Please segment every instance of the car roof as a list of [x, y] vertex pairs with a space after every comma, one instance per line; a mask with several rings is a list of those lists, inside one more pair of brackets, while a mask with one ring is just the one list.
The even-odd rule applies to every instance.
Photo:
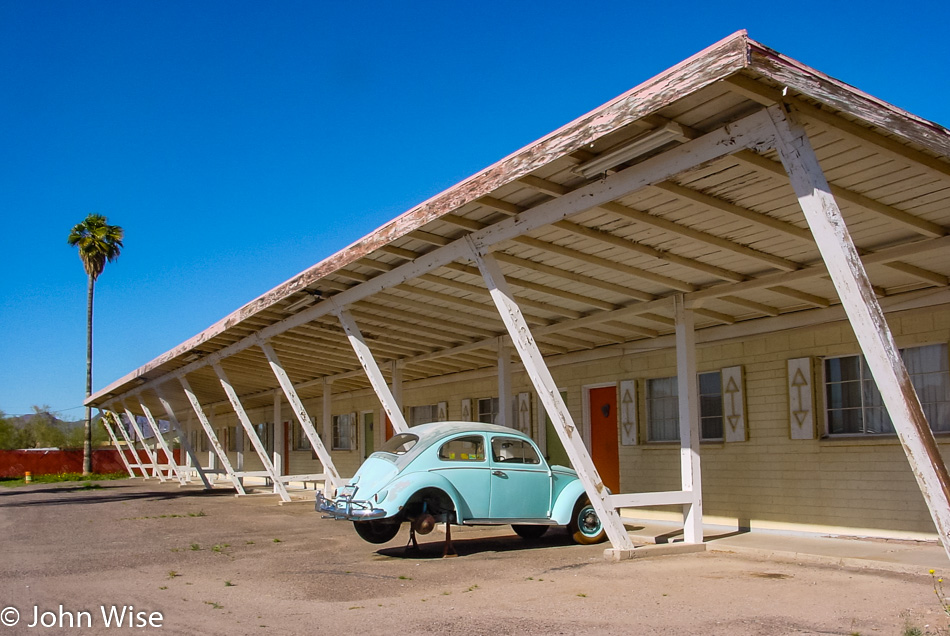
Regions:
[[451, 421], [447, 422], [436, 422], [415, 426], [409, 429], [406, 433], [418, 435], [420, 447], [427, 446], [445, 437], [460, 433], [495, 433], [515, 436], [527, 440], [531, 438], [516, 429], [499, 425], [478, 422], [460, 421]]

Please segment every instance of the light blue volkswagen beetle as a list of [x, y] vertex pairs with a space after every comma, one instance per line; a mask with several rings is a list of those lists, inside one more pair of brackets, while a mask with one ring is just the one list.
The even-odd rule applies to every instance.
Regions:
[[328, 517], [352, 521], [359, 536], [368, 542], [378, 544], [388, 542], [396, 536], [403, 521], [408, 521], [413, 531], [424, 535], [437, 522], [461, 525], [509, 525], [522, 538], [539, 538], [552, 526], [565, 525], [575, 541], [586, 545], [605, 540], [605, 532], [574, 470], [560, 466], [548, 466], [533, 440], [517, 430], [497, 425], [468, 422], [440, 422], [413, 427], [409, 432], [397, 434], [364, 462], [350, 482], [339, 490], [333, 500], [317, 492], [316, 508]]

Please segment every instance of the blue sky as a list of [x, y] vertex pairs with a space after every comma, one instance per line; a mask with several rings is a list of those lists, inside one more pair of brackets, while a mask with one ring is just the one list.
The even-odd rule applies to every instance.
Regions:
[[95, 211], [126, 230], [125, 248], [119, 260], [107, 266], [96, 287], [94, 388], [100, 388], [195, 334], [248, 301], [346, 245], [414, 205], [742, 27], [762, 43], [927, 119], [950, 125], [948, 2], [863, 2], [858, 9], [836, 9], [834, 2], [763, 3], [517, 2], [300, 2], [92, 0], [70, 1], [0, 0], [0, 217], [7, 232], [0, 285], [0, 411], [19, 415], [42, 403], [75, 419], [83, 414], [85, 342], [85, 276], [77, 255], [65, 240], [71, 226]]

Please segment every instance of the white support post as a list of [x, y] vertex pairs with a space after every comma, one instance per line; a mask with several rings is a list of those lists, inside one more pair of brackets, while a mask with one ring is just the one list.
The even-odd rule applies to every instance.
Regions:
[[811, 231], [891, 419], [930, 512], [945, 550], [950, 557], [950, 477], [916, 393], [863, 264], [803, 127], [795, 121], [782, 104], [768, 108], [776, 133], [776, 148], [789, 177]]
[[148, 445], [142, 431], [137, 422], [135, 417], [129, 409], [123, 405], [125, 413], [129, 420], [135, 434], [141, 442], [142, 445], [151, 464], [153, 476], [157, 476], [161, 483], [165, 482], [166, 478], [158, 463], [156, 455]]
[[[263, 351], [281, 387], [291, 406], [295, 416], [300, 423], [311, 444], [313, 449], [323, 466], [323, 471], [326, 476], [326, 490], [330, 492], [342, 486], [344, 482], [336, 469], [330, 454], [317, 434], [311, 419], [297, 393], [289, 377], [281, 364], [276, 352], [269, 343], [264, 342], [259, 345]], [[325, 397], [329, 392], [329, 385], [325, 386]], [[325, 399], [325, 404], [329, 404], [329, 400]]]
[[205, 473], [201, 463], [196, 456], [195, 451], [191, 446], [170, 403], [165, 398], [162, 392], [156, 388], [155, 392], [177, 436], [182, 447], [191, 461], [192, 467], [197, 473], [203, 484], [204, 488], [210, 490], [212, 486]]
[[133, 460], [132, 465], [140, 470], [143, 479], [148, 480], [149, 476], [145, 465], [141, 462], [141, 458], [135, 445], [130, 439], [121, 421], [121, 416], [116, 412], [112, 411], [108, 411], [112, 416], [115, 422], [117, 428], [126, 444], [126, 448], [131, 451]]
[[344, 309], [340, 309], [334, 312], [337, 316], [363, 369], [392, 424], [395, 433], [404, 433], [409, 429], [400, 407], [386, 383], [382, 373], [352, 316]]
[[328, 441], [332, 446], [332, 381], [328, 378], [324, 378], [322, 384], [323, 389], [321, 407], [321, 419], [323, 431], [323, 439]]
[[680, 453], [682, 491], [690, 493], [690, 502], [683, 504], [684, 532], [684, 542], [689, 543], [703, 543], [703, 521], [700, 458], [700, 440], [699, 429], [700, 421], [694, 321], [693, 312], [685, 308], [683, 295], [679, 294], [673, 297], [675, 326], [679, 423], [681, 448]]
[[[391, 362], [391, 380], [390, 385], [391, 391], [398, 409], [402, 413], [402, 406], [404, 405], [403, 396], [403, 370], [402, 361], [393, 359]], [[386, 410], [382, 410], [383, 418], [382, 437], [385, 437], [386, 432], [385, 427]]]
[[267, 454], [266, 449], [259, 438], [235, 390], [231, 384], [224, 370], [219, 364], [215, 362], [212, 366], [235, 412], [250, 440], [266, 471], [273, 481], [282, 500], [286, 502], [292, 501], [283, 482], [280, 478]]
[[536, 391], [551, 420], [576, 471], [601, 521], [614, 549], [621, 555], [633, 550], [634, 546], [624, 526], [616, 509], [609, 505], [609, 492], [603, 483], [589, 453], [548, 369], [526, 322], [497, 262], [490, 254], [484, 253], [469, 236], [468, 241], [472, 255], [485, 281], [486, 285]]
[[513, 418], [511, 369], [512, 367], [510, 349], [504, 336], [499, 336], [496, 347], [498, 371], [498, 411], [499, 419], [498, 424], [511, 427], [515, 425]]
[[228, 458], [225, 450], [218, 439], [212, 427], [188, 381], [183, 375], [179, 381], [188, 400], [204, 431], [210, 442], [214, 452], [232, 483], [236, 491], [240, 495], [245, 495], [246, 493], [240, 480], [236, 475]]
[[[283, 477], [285, 473], [286, 462], [283, 451], [284, 447], [284, 429], [282, 421], [282, 414], [281, 393], [275, 390], [274, 394], [272, 418], [273, 422], [274, 442], [274, 447], [272, 459], [277, 473]], [[276, 485], [274, 485], [274, 491], [276, 495]]]
[[148, 408], [143, 401], [139, 400], [139, 404], [142, 409], [144, 414], [150, 425], [157, 442], [166, 456], [168, 464], [170, 468], [169, 479], [173, 471], [181, 486], [187, 485], [184, 473], [180, 468], [175, 460], [171, 450], [167, 445], [165, 441], [159, 425]]
[[109, 419], [108, 414], [101, 409], [99, 409], [100, 419], [110, 438], [129, 474], [131, 478], [135, 477], [133, 469], [125, 455], [124, 451], [121, 447], [117, 438], [108, 421]]

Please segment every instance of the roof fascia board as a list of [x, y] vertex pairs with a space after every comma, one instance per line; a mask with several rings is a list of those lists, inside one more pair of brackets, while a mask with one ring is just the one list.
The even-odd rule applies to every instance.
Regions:
[[894, 133], [909, 141], [920, 145], [943, 156], [950, 156], [950, 131], [936, 123], [919, 117], [816, 70], [750, 39], [749, 40], [749, 69], [754, 71], [782, 85], [877, 127]]

